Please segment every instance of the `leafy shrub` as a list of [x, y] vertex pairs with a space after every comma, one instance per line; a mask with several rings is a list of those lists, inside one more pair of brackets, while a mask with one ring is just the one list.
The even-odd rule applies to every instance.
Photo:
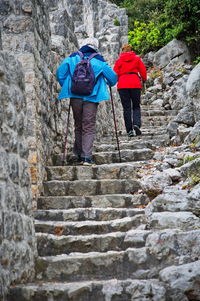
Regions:
[[200, 62], [200, 56], [196, 57], [196, 59], [192, 62], [195, 64], [199, 64]]
[[185, 41], [190, 48], [196, 63], [200, 61], [200, 5], [199, 0], [120, 0], [111, 0], [121, 7], [125, 7], [129, 18], [129, 35], [128, 33], [129, 43], [141, 54], [152, 50], [156, 50], [163, 46], [174, 38], [176, 38]]
[[194, 174], [192, 175], [191, 176], [190, 181], [190, 185], [193, 186], [194, 186], [200, 183], [200, 175], [198, 174], [199, 175], [195, 174]]
[[159, 77], [163, 77], [163, 73], [160, 69], [154, 68], [150, 71], [149, 76], [151, 79], [155, 79]]

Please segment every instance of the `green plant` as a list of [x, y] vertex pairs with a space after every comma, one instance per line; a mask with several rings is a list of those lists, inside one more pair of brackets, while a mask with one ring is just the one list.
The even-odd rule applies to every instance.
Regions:
[[199, 157], [191, 156], [186, 156], [183, 161], [184, 164], [192, 161], [198, 158]]
[[194, 186], [200, 183], [200, 173], [199, 175], [193, 174], [192, 176], [191, 174], [190, 181], [190, 185], [193, 186]]
[[200, 56], [196, 57], [196, 59], [192, 62], [195, 64], [199, 64], [200, 62]]
[[180, 166], [184, 165], [184, 160], [183, 159], [179, 159], [177, 166], [178, 167], [182, 167]]
[[117, 18], [115, 19], [114, 20], [114, 25], [116, 26], [120, 26], [120, 22]]
[[183, 67], [181, 67], [177, 69], [180, 73], [185, 74], [187, 73], [187, 70]]
[[155, 79], [159, 77], [163, 77], [163, 72], [159, 69], [152, 69], [154, 70], [150, 72], [149, 75], [150, 78]]

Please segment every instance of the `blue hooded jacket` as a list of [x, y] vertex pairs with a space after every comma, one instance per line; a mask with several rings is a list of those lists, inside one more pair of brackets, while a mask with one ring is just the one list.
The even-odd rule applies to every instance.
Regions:
[[[78, 52], [73, 52], [69, 57], [65, 58], [57, 70], [57, 79], [60, 84], [62, 88], [59, 94], [58, 99], [69, 98], [81, 98], [85, 101], [89, 101], [97, 103], [103, 100], [106, 100], [110, 98], [107, 87], [107, 83], [110, 86], [114, 86], [117, 82], [117, 75], [112, 69], [105, 61], [103, 57], [99, 54], [90, 60], [90, 62], [94, 71], [95, 77], [97, 80], [92, 93], [88, 96], [78, 95], [71, 93], [72, 76], [74, 72], [76, 65], [81, 59]], [[86, 45], [79, 49], [84, 55], [86, 57], [90, 56], [91, 54], [97, 52], [88, 46]]]

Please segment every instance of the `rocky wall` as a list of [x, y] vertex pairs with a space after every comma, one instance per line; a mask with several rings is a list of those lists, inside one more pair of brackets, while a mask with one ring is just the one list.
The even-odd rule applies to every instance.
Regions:
[[[44, 167], [51, 155], [59, 145], [59, 151], [63, 140], [64, 130], [64, 126], [66, 118], [66, 102], [56, 102], [58, 87], [55, 77], [56, 69], [61, 60], [64, 59], [62, 45], [58, 48], [51, 41], [51, 35], [49, 15], [49, 7], [45, 1], [38, 0], [22, 1], [14, 0], [12, 3], [5, 0], [1, 8], [2, 48], [11, 52], [22, 64], [25, 77], [25, 89], [28, 108], [27, 112], [28, 116], [28, 128], [27, 137], [29, 152], [29, 159], [32, 182], [32, 191], [35, 201], [33, 206], [36, 206], [37, 197], [42, 191], [42, 183], [45, 178], [45, 171]], [[76, 40], [73, 36], [73, 23], [67, 22], [65, 25], [65, 31], [62, 35], [64, 46], [70, 45], [69, 49], [71, 50]], [[68, 31], [70, 37], [68, 43], [64, 42], [68, 39]], [[65, 20], [69, 22], [69, 18], [64, 15]], [[58, 18], [57, 23], [63, 21]]]
[[200, 138], [199, 132], [200, 116], [199, 112], [200, 104], [200, 63], [195, 66], [191, 63], [191, 61], [189, 50], [184, 42], [174, 39], [155, 53], [148, 53], [144, 58], [147, 66], [152, 66], [149, 70], [148, 74], [147, 89], [143, 99], [143, 103], [155, 105], [163, 107], [167, 110], [175, 110], [177, 113], [168, 124], [167, 128], [170, 138], [170, 142], [176, 145], [179, 145], [183, 143], [190, 144], [194, 144], [198, 149]]
[[26, 137], [27, 132], [28, 116], [27, 112], [28, 110], [24, 87], [24, 75], [22, 71], [21, 65], [13, 56], [6, 52], [1, 51], [0, 54], [0, 150], [0, 300], [4, 300], [4, 296], [10, 284], [12, 284], [30, 281], [34, 276], [34, 261], [36, 254], [36, 250], [34, 226], [32, 214], [32, 200], [29, 169], [28, 162], [28, 147]]

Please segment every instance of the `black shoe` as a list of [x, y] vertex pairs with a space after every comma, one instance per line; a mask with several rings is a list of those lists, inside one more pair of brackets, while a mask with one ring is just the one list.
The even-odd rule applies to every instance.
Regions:
[[94, 166], [97, 164], [89, 158], [83, 158], [83, 165], [86, 166]]
[[82, 158], [79, 154], [77, 157], [77, 163], [81, 165], [83, 164], [84, 158]]
[[134, 128], [136, 135], [141, 135], [142, 133], [140, 129], [137, 125], [134, 125]]
[[127, 133], [128, 137], [134, 137], [136, 135], [134, 130], [132, 130]]

